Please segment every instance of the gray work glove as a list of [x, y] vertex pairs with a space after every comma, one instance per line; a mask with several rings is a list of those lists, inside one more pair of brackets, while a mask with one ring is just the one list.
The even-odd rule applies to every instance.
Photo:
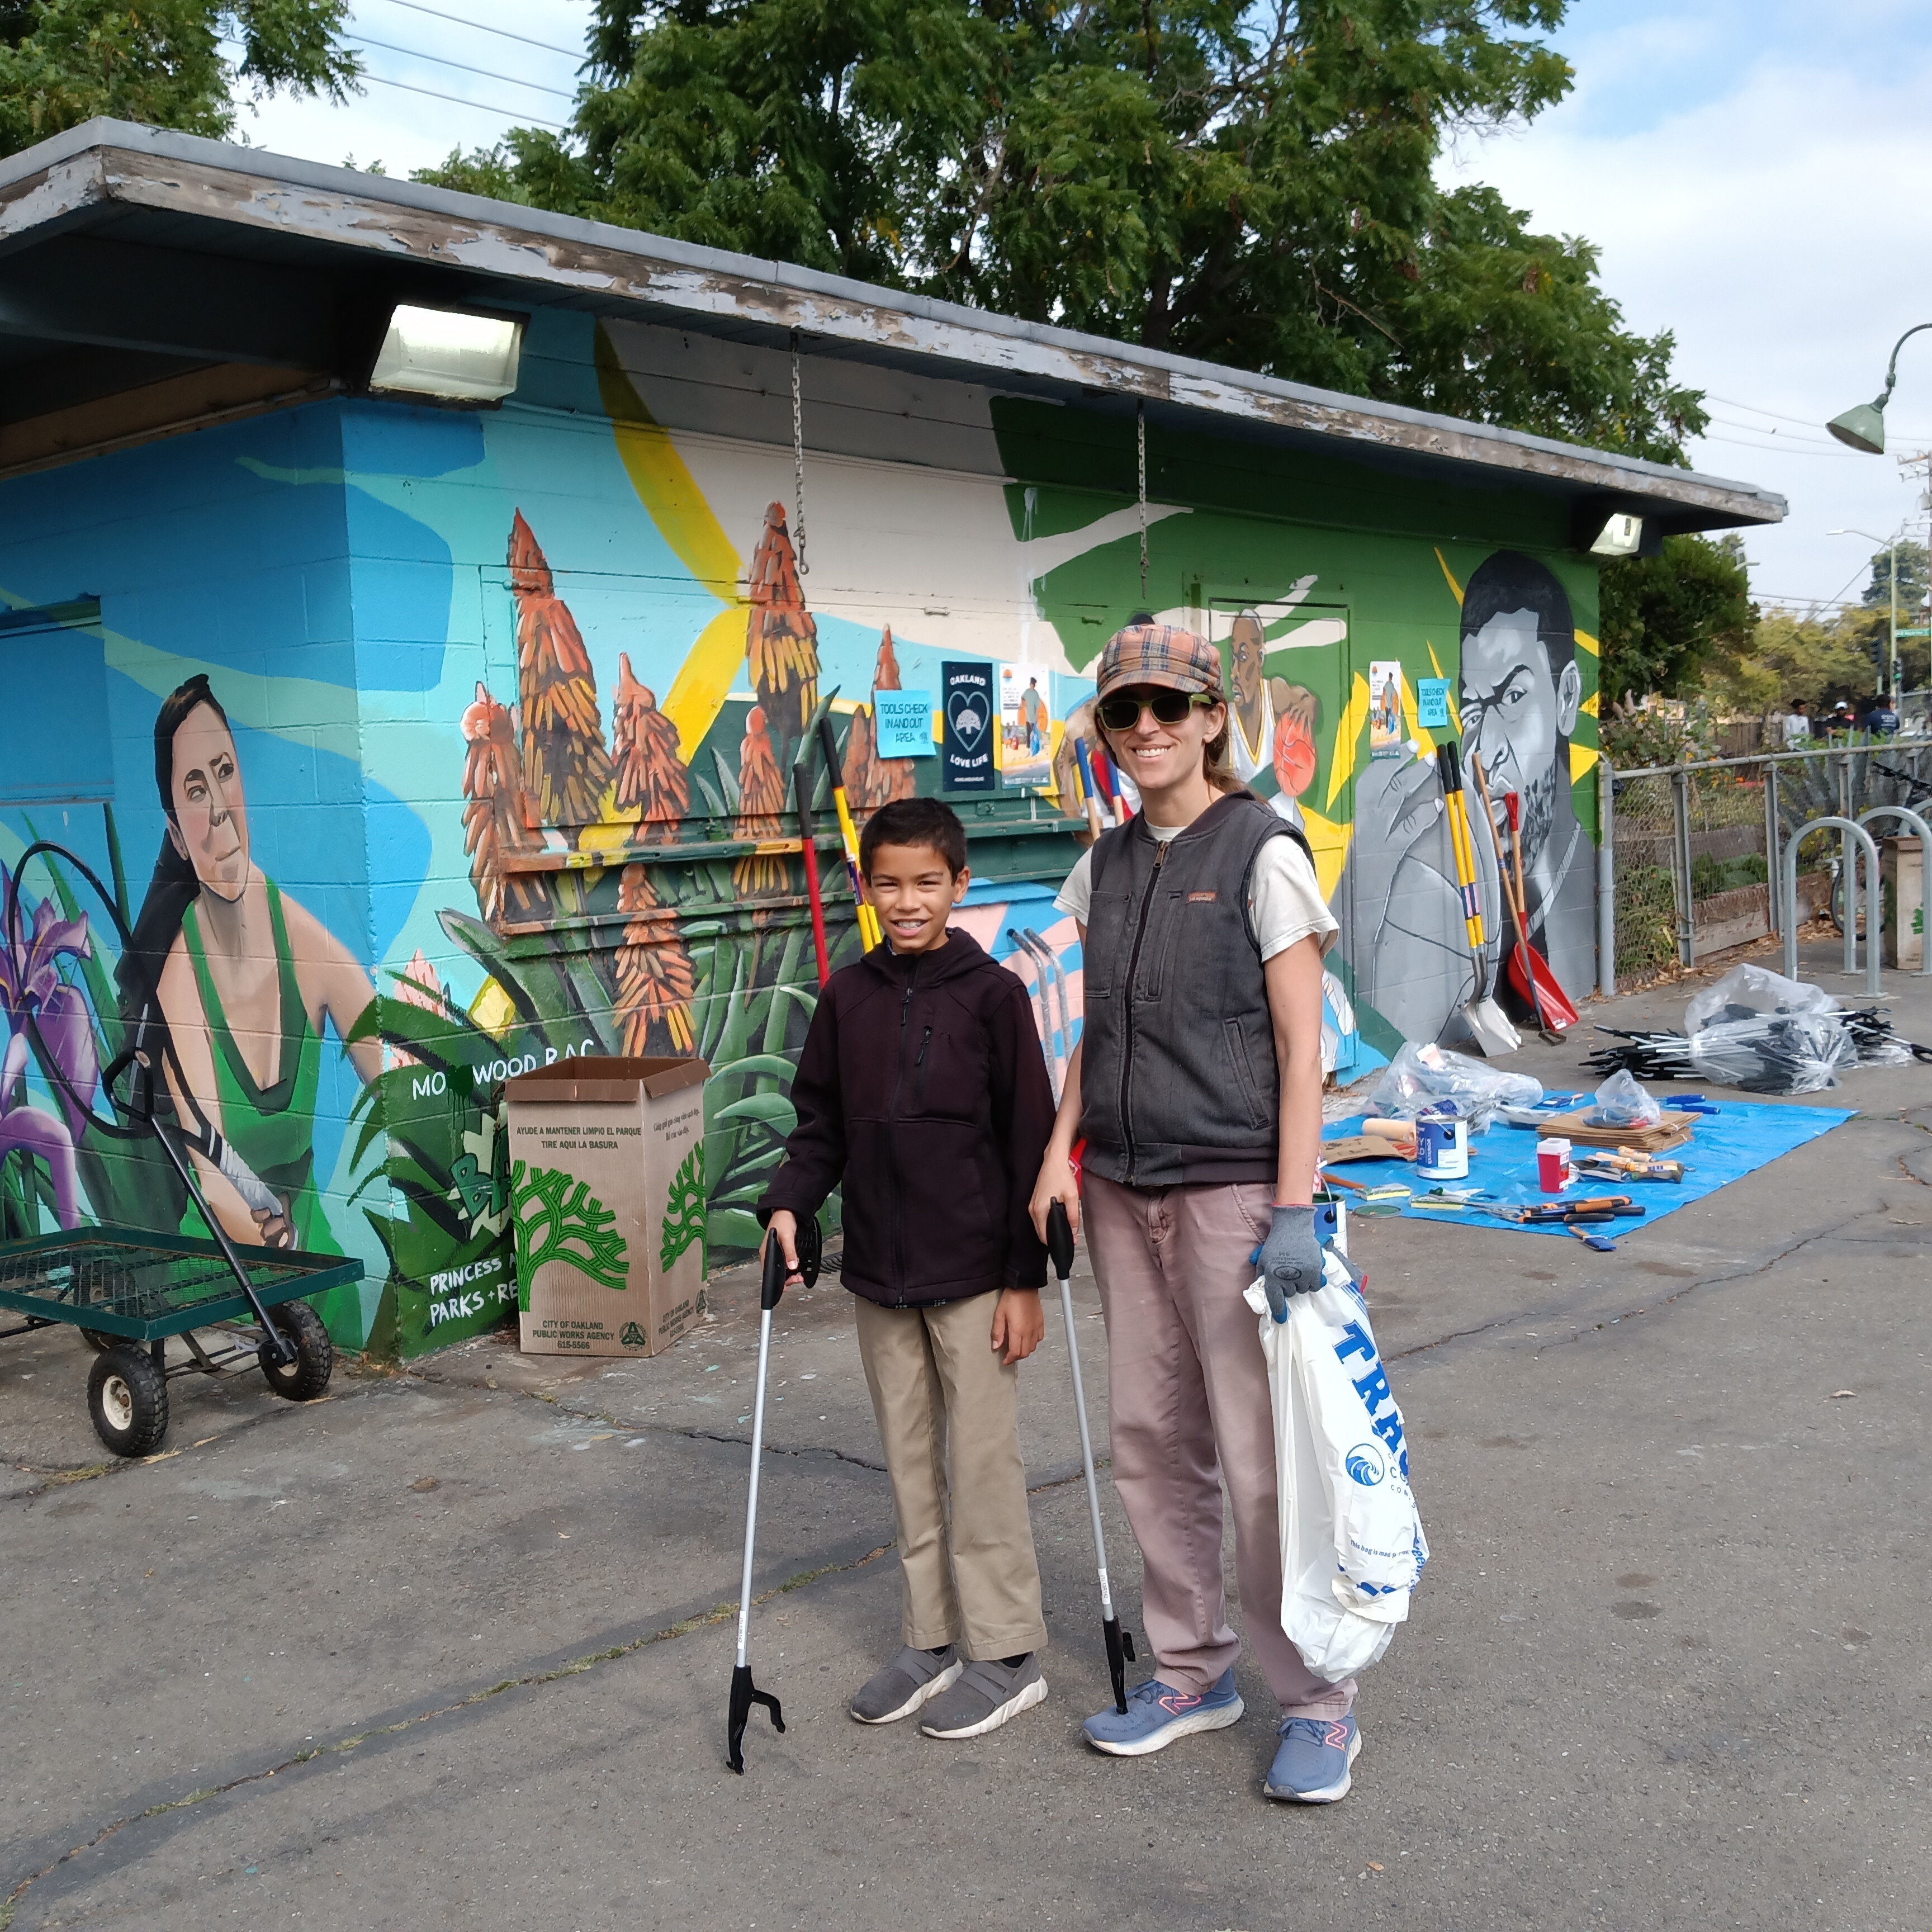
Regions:
[[1310, 1205], [1275, 1205], [1270, 1232], [1256, 1255], [1270, 1312], [1276, 1323], [1286, 1322], [1289, 1296], [1314, 1292], [1324, 1284], [1322, 1252], [1314, 1229], [1314, 1208]]

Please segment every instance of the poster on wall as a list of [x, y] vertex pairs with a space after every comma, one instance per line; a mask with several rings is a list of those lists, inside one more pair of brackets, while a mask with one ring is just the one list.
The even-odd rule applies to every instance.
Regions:
[[946, 790], [956, 792], [992, 791], [999, 781], [994, 760], [996, 704], [994, 686], [995, 666], [987, 662], [948, 661], [941, 665], [944, 724], [943, 783]]
[[928, 690], [875, 690], [872, 697], [878, 733], [878, 756], [882, 758], [928, 758], [934, 755], [932, 693]]
[[1399, 757], [1404, 749], [1401, 664], [1396, 661], [1374, 661], [1369, 668], [1370, 757], [1378, 759]]
[[1050, 673], [1040, 666], [1024, 663], [1004, 662], [998, 665], [1000, 726], [1003, 742], [1000, 782], [1007, 788], [1044, 788], [1051, 783], [1052, 742], [1048, 698], [1051, 688]]
[[1450, 722], [1448, 706], [1449, 679], [1433, 677], [1417, 680], [1417, 722], [1420, 728], [1431, 730], [1448, 730]]

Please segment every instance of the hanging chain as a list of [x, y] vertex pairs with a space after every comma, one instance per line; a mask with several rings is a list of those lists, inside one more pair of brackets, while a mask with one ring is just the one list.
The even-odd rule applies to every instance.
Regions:
[[1148, 566], [1146, 434], [1144, 402], [1137, 403], [1138, 493], [1141, 601], [1144, 608], [1147, 604]]
[[799, 332], [794, 328], [790, 335], [791, 356], [790, 371], [792, 426], [794, 458], [794, 545], [796, 567], [801, 578], [808, 573], [805, 512]]

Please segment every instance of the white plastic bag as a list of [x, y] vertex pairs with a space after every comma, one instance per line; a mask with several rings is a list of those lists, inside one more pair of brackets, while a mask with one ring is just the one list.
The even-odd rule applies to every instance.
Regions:
[[1262, 1346], [1268, 1364], [1276, 1436], [1283, 1582], [1281, 1624], [1312, 1672], [1338, 1683], [1380, 1658], [1408, 1610], [1412, 1592], [1428, 1558], [1427, 1546], [1408, 1480], [1408, 1461], [1400, 1412], [1390, 1394], [1363, 1301], [1342, 1262], [1331, 1252], [1324, 1255], [1324, 1287], [1291, 1298], [1287, 1321], [1274, 1322], [1258, 1280], [1246, 1293], [1259, 1317]]
[[1838, 1000], [1820, 987], [1790, 980], [1762, 966], [1743, 963], [1693, 997], [1686, 1007], [1684, 1031], [1692, 1038], [1713, 1024], [1741, 1022], [1768, 1015], [1834, 1013], [1841, 1010]]
[[1444, 1100], [1454, 1100], [1475, 1133], [1486, 1131], [1498, 1109], [1505, 1106], [1532, 1108], [1543, 1098], [1543, 1086], [1532, 1076], [1497, 1069], [1478, 1060], [1430, 1043], [1404, 1042], [1380, 1078], [1366, 1111], [1371, 1115], [1410, 1119]]

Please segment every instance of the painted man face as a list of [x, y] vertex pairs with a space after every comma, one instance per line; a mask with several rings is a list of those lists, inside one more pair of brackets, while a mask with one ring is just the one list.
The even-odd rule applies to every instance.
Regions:
[[1238, 704], [1245, 716], [1257, 714], [1263, 686], [1263, 661], [1266, 644], [1262, 626], [1256, 616], [1244, 612], [1234, 619], [1230, 633], [1232, 684]]
[[170, 837], [192, 866], [202, 889], [231, 902], [241, 898], [250, 872], [248, 830], [242, 778], [233, 741], [228, 728], [212, 708], [203, 704], [192, 711], [174, 735]]
[[1478, 753], [1493, 800], [1513, 790], [1522, 794], [1523, 857], [1526, 866], [1534, 866], [1548, 838], [1554, 820], [1557, 786], [1569, 776], [1558, 770], [1559, 750], [1574, 726], [1580, 695], [1581, 678], [1573, 661], [1553, 677], [1548, 652], [1539, 638], [1537, 613], [1526, 609], [1498, 614], [1462, 641], [1458, 706], [1464, 757]]

